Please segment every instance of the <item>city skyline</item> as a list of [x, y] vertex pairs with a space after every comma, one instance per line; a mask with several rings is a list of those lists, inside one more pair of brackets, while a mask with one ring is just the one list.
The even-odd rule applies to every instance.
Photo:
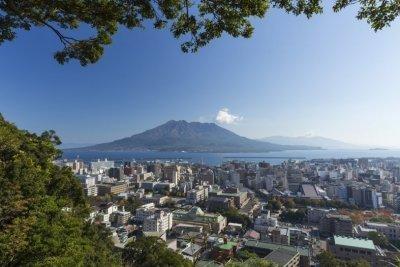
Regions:
[[300, 1], [272, 0], [226, 1], [207, 0], [193, 1], [132, 1], [128, 0], [6, 1], [0, 3], [0, 266], [130, 266], [187, 267], [218, 266], [222, 267], [275, 266], [306, 267], [355, 266], [359, 267], [400, 266], [400, 125], [398, 120], [400, 92], [400, 54], [397, 47], [400, 42], [400, 1]]
[[219, 114], [220, 125], [238, 134], [251, 138], [259, 138], [276, 135], [292, 136], [317, 135], [356, 144], [395, 147], [400, 147], [400, 127], [397, 119], [400, 79], [396, 70], [400, 68], [400, 56], [396, 51], [396, 45], [400, 39], [400, 30], [398, 22], [375, 34], [364, 21], [355, 21], [355, 10], [350, 8], [338, 14], [329, 11], [310, 20], [292, 16], [276, 10], [269, 13], [266, 19], [256, 20], [254, 37], [248, 40], [225, 37], [200, 50], [198, 54], [183, 54], [179, 49], [179, 43], [164, 31], [158, 32], [148, 29], [131, 33], [123, 30], [117, 35], [113, 44], [106, 48], [105, 56], [98, 64], [84, 68], [73, 62], [63, 66], [58, 65], [49, 55], [58, 47], [52, 34], [42, 29], [35, 29], [30, 32], [21, 32], [13, 44], [5, 43], [0, 51], [0, 70], [2, 82], [0, 93], [0, 108], [5, 118], [23, 128], [37, 132], [54, 128], [65, 143], [100, 143], [132, 135], [161, 124], [171, 119], [192, 121], [215, 122]]

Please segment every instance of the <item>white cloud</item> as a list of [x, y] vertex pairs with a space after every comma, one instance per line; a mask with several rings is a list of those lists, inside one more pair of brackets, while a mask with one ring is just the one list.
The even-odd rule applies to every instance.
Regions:
[[242, 120], [243, 120], [243, 118], [242, 116], [234, 115], [230, 113], [228, 108], [223, 108], [219, 110], [215, 119], [216, 121], [217, 122], [221, 124], [234, 124]]
[[205, 117], [205, 116], [201, 116], [198, 118], [198, 122], [205, 123], [210, 121]]

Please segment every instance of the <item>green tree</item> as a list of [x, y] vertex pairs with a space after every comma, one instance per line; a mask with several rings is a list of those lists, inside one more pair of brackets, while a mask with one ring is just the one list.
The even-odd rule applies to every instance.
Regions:
[[142, 237], [137, 240], [130, 243], [124, 248], [122, 255], [122, 259], [125, 266], [140, 267], [186, 267], [193, 266], [192, 262], [183, 258], [183, 256], [169, 249], [164, 241], [156, 237]]
[[370, 264], [366, 261], [362, 259], [350, 261], [343, 261], [336, 258], [332, 253], [325, 251], [319, 254], [318, 254], [316, 258], [319, 263], [321, 267], [370, 267]]
[[282, 207], [282, 202], [281, 204], [280, 200], [276, 199], [272, 199], [270, 200], [269, 200], [267, 204], [267, 208], [272, 211], [279, 211]]
[[[279, 8], [296, 15], [304, 15], [308, 18], [323, 12], [323, 2], [319, 0], [240, 0], [236, 1], [224, 0], [202, 0], [198, 1], [188, 0], [162, 0], [158, 1], [138, 0], [39, 0], [0, 0], [0, 44], [5, 41], [14, 40], [17, 32], [23, 30], [27, 31], [34, 27], [46, 28], [53, 32], [62, 45], [62, 49], [54, 54], [55, 59], [62, 64], [72, 59], [78, 59], [83, 66], [98, 61], [102, 55], [105, 46], [112, 43], [112, 38], [121, 26], [130, 29], [144, 27], [150, 25], [157, 29], [168, 28], [174, 37], [182, 40], [181, 48], [185, 52], [190, 51], [194, 52], [206, 45], [212, 40], [226, 34], [235, 37], [242, 37], [249, 38], [254, 31], [250, 21], [252, 17], [264, 17], [270, 7]], [[357, 19], [366, 20], [376, 32], [389, 24], [399, 16], [399, 5], [397, 0], [376, 1], [360, 0], [336, 0], [332, 7], [335, 13], [355, 3], [358, 7]], [[77, 32], [80, 28], [89, 28], [89, 30]], [[88, 36], [83, 34], [89, 32]]]
[[368, 238], [372, 240], [374, 244], [383, 247], [388, 247], [389, 245], [389, 241], [386, 236], [380, 233], [376, 232], [369, 232], [368, 234]]
[[237, 258], [241, 260], [246, 260], [252, 258], [259, 258], [258, 255], [245, 249], [242, 249], [237, 252]]
[[400, 267], [400, 258], [398, 257], [396, 257], [395, 260], [395, 265], [398, 267]]
[[296, 205], [294, 201], [292, 200], [294, 199], [288, 199], [286, 203], [285, 202], [285, 207], [289, 209], [291, 209], [295, 208]]
[[383, 215], [379, 215], [379, 216], [372, 217], [370, 220], [371, 222], [384, 223], [394, 223], [394, 221], [391, 217]]
[[240, 213], [237, 209], [238, 208], [230, 208], [226, 211], [222, 211], [221, 214], [222, 215], [226, 217], [227, 217], [227, 221], [230, 223], [238, 223], [242, 224], [243, 228], [246, 229], [250, 226], [251, 222], [251, 221], [249, 217], [245, 215]]
[[358, 259], [360, 260], [355, 260], [347, 262], [346, 263], [344, 266], [349, 267], [371, 267], [371, 265], [366, 261], [362, 259]]
[[107, 232], [102, 228], [91, 225], [84, 220], [88, 217], [89, 210], [80, 184], [73, 175], [69, 168], [60, 168], [54, 165], [53, 161], [60, 156], [60, 151], [53, 146], [61, 142], [52, 130], [39, 135], [20, 130], [8, 122], [0, 115], [0, 241], [0, 265], [7, 266], [41, 265], [50, 266], [95, 266], [116, 265], [120, 262], [111, 251], [112, 245]]
[[135, 214], [137, 208], [144, 204], [139, 198], [133, 197], [132, 196], [128, 198], [125, 203], [125, 209], [133, 214]]
[[302, 223], [306, 217], [306, 213], [304, 209], [299, 209], [296, 211], [289, 210], [287, 211], [283, 211], [280, 215], [279, 217], [281, 221], [293, 223]]
[[163, 206], [168, 208], [170, 209], [174, 209], [176, 207], [176, 203], [172, 198], [168, 198], [163, 205]]
[[319, 263], [321, 267], [326, 267], [330, 266], [333, 267], [337, 267], [341, 266], [341, 261], [334, 257], [334, 255], [328, 252], [325, 251], [317, 255], [317, 260]]

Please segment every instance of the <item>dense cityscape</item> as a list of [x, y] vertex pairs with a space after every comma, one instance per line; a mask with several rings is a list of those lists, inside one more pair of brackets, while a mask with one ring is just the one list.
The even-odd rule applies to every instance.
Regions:
[[400, 0], [95, 0], [0, 0], [0, 267], [400, 267], [400, 132], [399, 115], [400, 55]]
[[106, 159], [87, 162], [77, 159], [56, 161], [57, 165], [70, 167], [82, 184], [91, 205], [90, 222], [103, 225], [110, 231], [114, 246], [122, 250], [127, 244], [143, 237], [158, 237], [165, 241], [168, 247], [192, 262], [197, 266], [221, 266], [238, 259], [261, 258], [280, 266], [327, 266], [331, 260], [347, 262], [354, 261], [355, 266], [396, 266], [400, 235], [399, 212], [400, 206], [400, 158], [361, 158], [357, 159], [327, 159], [303, 161], [288, 160], [278, 165], [261, 162], [228, 161], [217, 167], [178, 161], [111, 161]]

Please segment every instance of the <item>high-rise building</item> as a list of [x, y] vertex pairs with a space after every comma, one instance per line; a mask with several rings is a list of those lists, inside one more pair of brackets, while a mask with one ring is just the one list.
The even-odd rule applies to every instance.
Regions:
[[377, 209], [383, 206], [382, 201], [382, 194], [375, 189], [371, 187], [359, 186], [348, 186], [347, 191], [349, 200], [355, 204], [363, 208]]
[[98, 192], [96, 184], [96, 178], [92, 176], [88, 175], [77, 175], [77, 176], [80, 180], [85, 193], [88, 196], [97, 196]]
[[307, 212], [307, 218], [309, 223], [319, 223], [321, 220], [323, 218], [328, 214], [332, 212], [333, 211], [337, 211], [334, 209], [328, 209], [318, 208], [308, 207]]
[[93, 174], [96, 174], [103, 173], [107, 170], [114, 167], [114, 161], [109, 161], [106, 159], [103, 161], [100, 160], [93, 162], [90, 163], [90, 168]]
[[168, 166], [164, 166], [163, 172], [164, 176], [164, 179], [169, 181], [175, 184], [179, 184], [177, 183], [179, 182], [181, 173], [180, 174], [181, 167], [177, 165], [166, 165]]
[[270, 212], [268, 211], [269, 212], [260, 215], [255, 219], [254, 226], [254, 230], [264, 234], [267, 233], [269, 228], [272, 227], [277, 227], [278, 225], [278, 219], [270, 216]]
[[157, 163], [152, 163], [147, 166], [147, 170], [148, 172], [152, 172], [156, 177], [161, 177], [162, 175], [162, 168], [161, 164]]
[[108, 173], [109, 177], [114, 178], [118, 180], [120, 180], [124, 178], [124, 169], [121, 167], [113, 167], [108, 170]]
[[98, 194], [99, 196], [110, 195], [115, 194], [115, 195], [126, 192], [128, 187], [127, 184], [128, 183], [120, 182], [118, 183], [101, 183], [97, 185], [98, 189]]
[[289, 168], [287, 172], [287, 181], [289, 190], [293, 192], [297, 192], [301, 183], [303, 182], [303, 175], [300, 169]]
[[352, 236], [353, 234], [353, 225], [351, 220], [349, 216], [343, 215], [330, 214], [326, 214], [320, 221], [319, 227], [321, 236], [326, 236], [338, 235], [347, 236]]
[[156, 211], [154, 203], [147, 203], [149, 204], [145, 204], [136, 209], [135, 220], [139, 222], [144, 222], [145, 219], [154, 215]]
[[365, 227], [370, 229], [374, 229], [378, 232], [384, 235], [390, 240], [399, 240], [400, 238], [400, 225], [396, 224], [375, 223], [371, 222], [366, 222], [365, 225]]
[[172, 227], [172, 214], [173, 213], [160, 210], [156, 212], [155, 211], [154, 215], [148, 217], [144, 219], [143, 227], [143, 231], [146, 232], [164, 232], [171, 229]]
[[80, 173], [81, 170], [85, 168], [84, 166], [84, 162], [79, 160], [74, 160], [73, 165], [72, 163], [72, 168], [71, 168], [74, 173]]
[[193, 205], [200, 202], [205, 201], [208, 197], [209, 188], [205, 186], [197, 186], [197, 187], [193, 189], [188, 191], [187, 194], [186, 198], [186, 202]]
[[122, 211], [116, 210], [118, 211], [113, 212], [110, 217], [111, 218], [110, 220], [114, 222], [117, 226], [121, 226], [126, 224], [131, 216], [131, 213], [123, 209]]
[[240, 175], [239, 173], [235, 171], [231, 171], [230, 176], [230, 180], [235, 186], [239, 187], [240, 185]]
[[180, 210], [173, 210], [173, 220], [175, 224], [181, 223], [186, 224], [203, 226], [207, 230], [213, 231], [215, 233], [219, 233], [226, 227], [227, 223], [227, 219], [219, 214], [204, 213], [199, 207], [193, 207], [190, 211]]
[[199, 175], [199, 180], [202, 182], [206, 182], [210, 185], [213, 185], [215, 181], [214, 176], [214, 172], [210, 169], [206, 169], [202, 171], [201, 171]]
[[400, 193], [397, 193], [397, 194], [394, 199], [394, 205], [396, 209], [397, 212], [400, 212]]

